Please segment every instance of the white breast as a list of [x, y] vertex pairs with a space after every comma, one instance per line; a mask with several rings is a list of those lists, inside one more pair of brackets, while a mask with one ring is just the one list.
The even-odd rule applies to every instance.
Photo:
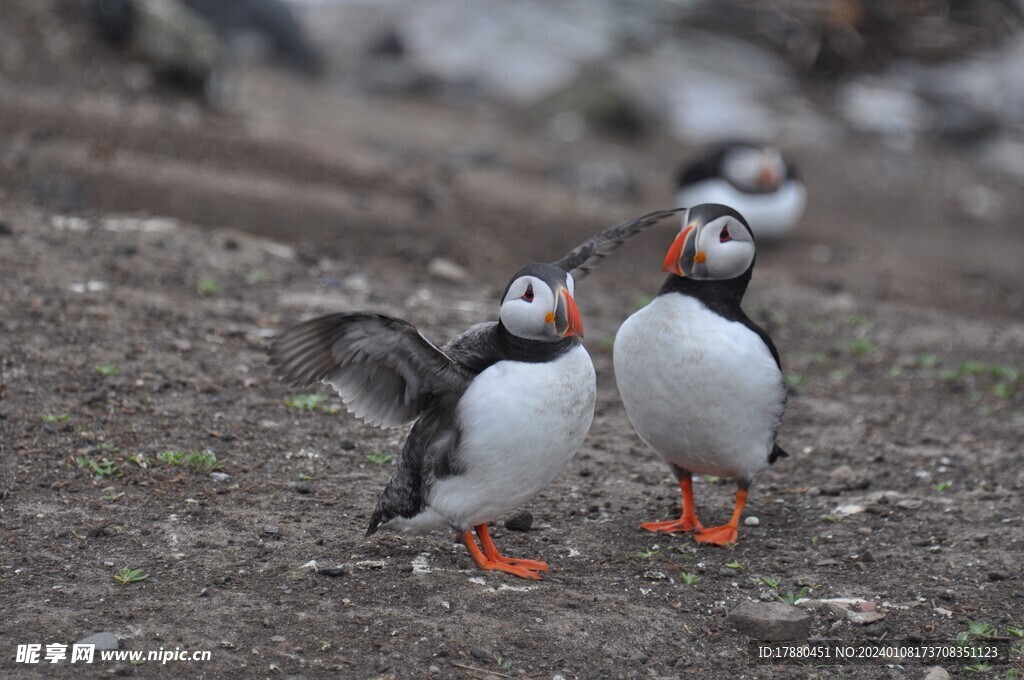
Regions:
[[583, 346], [577, 346], [554, 361], [544, 363], [500, 362], [488, 368], [475, 378], [458, 404], [458, 415], [462, 436], [457, 459], [463, 470], [462, 474], [437, 482], [431, 490], [428, 505], [451, 525], [462, 529], [495, 520], [531, 499], [552, 480], [571, 459], [587, 434], [593, 416], [596, 394], [595, 372], [590, 358]]
[[806, 189], [801, 182], [790, 180], [783, 182], [777, 191], [766, 194], [750, 194], [739, 191], [724, 179], [709, 179], [681, 188], [676, 197], [676, 206], [689, 207], [702, 203], [716, 203], [726, 205], [738, 211], [747, 221], [753, 231], [755, 239], [766, 240], [781, 238], [791, 231], [801, 219], [806, 203]]
[[677, 293], [658, 296], [653, 302], [627, 319], [618, 331], [614, 346], [614, 365], [618, 387], [629, 419], [642, 440], [669, 462], [696, 473], [749, 479], [765, 466], [774, 441], [774, 433], [784, 410], [785, 392], [781, 375], [771, 353], [758, 335], [741, 324], [723, 319], [694, 298]]

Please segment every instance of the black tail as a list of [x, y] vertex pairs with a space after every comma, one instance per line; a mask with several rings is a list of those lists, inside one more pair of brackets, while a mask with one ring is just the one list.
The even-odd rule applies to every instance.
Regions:
[[365, 535], [366, 538], [375, 533], [386, 520], [379, 503], [373, 514], [369, 525]]
[[778, 458], [789, 457], [789, 454], [784, 450], [776, 443], [775, 443], [771, 452], [769, 455], [768, 460], [769, 464], [774, 464]]

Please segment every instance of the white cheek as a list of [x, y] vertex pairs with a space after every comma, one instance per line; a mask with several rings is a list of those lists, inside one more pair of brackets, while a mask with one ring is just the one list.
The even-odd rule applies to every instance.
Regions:
[[499, 316], [507, 330], [517, 336], [530, 339], [544, 339], [555, 336], [554, 324], [547, 323], [547, 314], [554, 308], [552, 292], [546, 286], [542, 287], [534, 285], [535, 297], [532, 303], [517, 298], [509, 300], [502, 305]]
[[728, 279], [740, 276], [749, 266], [754, 256], [754, 247], [751, 243], [740, 241], [734, 241], [724, 244], [717, 244], [708, 254], [708, 278], [715, 279]]

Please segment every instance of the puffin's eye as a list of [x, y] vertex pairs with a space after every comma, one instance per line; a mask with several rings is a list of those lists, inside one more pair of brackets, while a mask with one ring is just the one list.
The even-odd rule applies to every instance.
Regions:
[[720, 233], [720, 243], [723, 243], [732, 240], [732, 237], [729, 231], [728, 226], [724, 226]]
[[532, 303], [534, 299], [534, 293], [533, 289], [532, 284], [528, 284], [527, 288], [521, 299]]

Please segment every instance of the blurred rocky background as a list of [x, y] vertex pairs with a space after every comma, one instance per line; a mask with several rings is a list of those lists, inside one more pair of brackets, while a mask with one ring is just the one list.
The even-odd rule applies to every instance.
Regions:
[[[795, 158], [808, 177], [810, 206], [785, 263], [789, 274], [829, 290], [993, 310], [1024, 308], [1019, 268], [1021, 191], [1024, 174], [1024, 8], [1023, 0], [652, 0], [470, 1], [358, 0], [4, 0], [0, 25], [0, 190], [57, 211], [140, 211], [304, 241], [314, 250], [388, 253], [425, 266], [441, 256], [471, 270], [556, 252], [597, 226], [671, 203], [671, 177], [679, 163], [711, 141], [746, 137], [776, 143]], [[936, 293], [936, 271], [946, 276]]]

